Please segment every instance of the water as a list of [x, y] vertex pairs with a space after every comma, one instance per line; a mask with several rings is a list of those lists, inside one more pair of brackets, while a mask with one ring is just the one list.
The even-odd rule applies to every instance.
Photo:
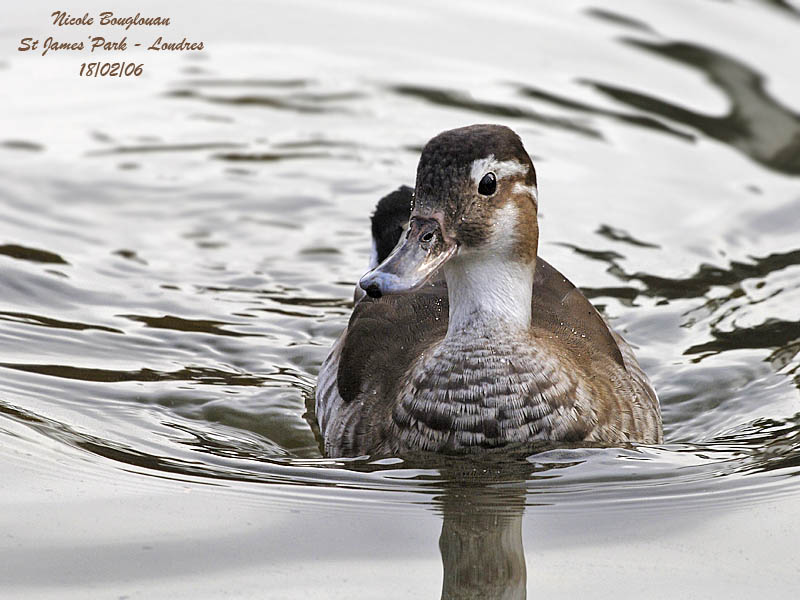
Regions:
[[[47, 31], [48, 6], [17, 7], [0, 29], [0, 108], [0, 475], [0, 596], [56, 598], [250, 597], [293, 598], [524, 597], [634, 597], [787, 597], [796, 591], [800, 444], [800, 83], [796, 76], [800, 13], [792, 2], [715, 1], [498, 3], [232, 3], [230, 11], [178, 3], [168, 9], [148, 0], [136, 6], [144, 14], [169, 14], [182, 32], [207, 42], [202, 57], [148, 56], [139, 80], [78, 79], [79, 57], [32, 57], [12, 51], [22, 31]], [[305, 416], [321, 361], [349, 315], [353, 287], [369, 260], [368, 217], [378, 197], [412, 180], [420, 148], [435, 132], [476, 122], [502, 122], [520, 133], [538, 168], [541, 197], [541, 254], [576, 282], [632, 342], [662, 401], [666, 443], [660, 447], [547, 449], [473, 459], [324, 459]]]

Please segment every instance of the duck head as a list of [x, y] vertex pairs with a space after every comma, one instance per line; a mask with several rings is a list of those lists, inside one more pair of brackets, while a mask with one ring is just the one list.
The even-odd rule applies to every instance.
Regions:
[[431, 139], [423, 149], [419, 163], [409, 225], [397, 246], [385, 260], [361, 278], [359, 285], [372, 297], [415, 290], [424, 284], [430, 276], [446, 263], [484, 263], [498, 260], [534, 267], [538, 242], [536, 173], [533, 164], [520, 139], [510, 128], [497, 125], [474, 125], [444, 132]]

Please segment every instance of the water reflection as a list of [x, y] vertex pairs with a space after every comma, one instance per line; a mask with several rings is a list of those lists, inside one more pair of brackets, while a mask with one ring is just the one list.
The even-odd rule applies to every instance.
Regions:
[[[441, 600], [522, 600], [526, 598], [527, 572], [522, 530], [525, 507], [535, 501], [538, 495], [532, 489], [541, 484], [544, 489], [568, 469], [583, 464], [586, 455], [578, 455], [540, 454], [532, 456], [545, 457], [542, 462], [532, 460], [531, 449], [518, 448], [514, 450], [458, 458], [454, 457], [442, 459], [415, 457], [415, 461], [438, 463], [442, 493], [433, 498], [432, 505], [443, 516], [439, 545], [443, 570]], [[553, 444], [540, 444], [537, 449], [543, 452], [554, 449]]]
[[[685, 277], [665, 277], [639, 271], [631, 273], [625, 270], [621, 263], [625, 257], [617, 252], [585, 248], [575, 244], [561, 243], [578, 254], [608, 264], [607, 272], [628, 285], [621, 286], [583, 287], [582, 291], [590, 300], [610, 296], [630, 306], [639, 296], [654, 298], [663, 301], [705, 299], [713, 288], [724, 287], [730, 290], [725, 294], [716, 296], [685, 312], [685, 325], [692, 326], [699, 320], [698, 313], [714, 315], [707, 327], [712, 340], [688, 346], [683, 354], [706, 356], [737, 349], [774, 349], [773, 354], [767, 359], [782, 368], [797, 354], [800, 340], [800, 322], [773, 317], [753, 326], [738, 325], [729, 330], [720, 328], [728, 317], [745, 306], [754, 306], [779, 295], [783, 290], [782, 286], [764, 297], [752, 297], [745, 292], [742, 285], [749, 280], [756, 280], [756, 287], [763, 287], [769, 275], [800, 265], [800, 250], [773, 253], [766, 256], [750, 256], [749, 262], [731, 261], [727, 267], [703, 263], [698, 266], [695, 272]], [[654, 247], [653, 245], [628, 238], [626, 233], [604, 224], [597, 233], [616, 241], [625, 241], [641, 247]]]
[[714, 339], [708, 342], [691, 346], [685, 350], [685, 354], [690, 355], [694, 354], [715, 353], [732, 350], [754, 348], [777, 348], [768, 360], [775, 360], [781, 366], [789, 362], [800, 350], [800, 321], [787, 321], [779, 319], [770, 319], [752, 327], [739, 327], [730, 331], [721, 330], [713, 327], [710, 332]]
[[764, 4], [768, 5], [780, 10], [786, 14], [795, 18], [800, 17], [800, 10], [790, 2], [786, 0], [759, 0]]
[[770, 95], [764, 84], [764, 76], [745, 63], [716, 50], [688, 42], [655, 43], [626, 38], [625, 43], [664, 58], [680, 63], [704, 73], [716, 88], [727, 96], [730, 102], [728, 113], [722, 116], [708, 115], [679, 106], [653, 96], [610, 84], [588, 81], [596, 90], [627, 105], [699, 130], [708, 137], [729, 144], [768, 168], [790, 175], [800, 175], [800, 115], [782, 104]]
[[[339, 104], [360, 99], [364, 96], [360, 93], [354, 92], [328, 93], [293, 92], [281, 96], [262, 94], [255, 95], [251, 94], [237, 95], [232, 97], [206, 94], [194, 90], [184, 89], [180, 89], [167, 93], [170, 98], [199, 100], [214, 104], [240, 106], [250, 106], [281, 110], [286, 110], [299, 113], [316, 114], [334, 113], [349, 114], [353, 111]], [[219, 86], [224, 87], [234, 86], [238, 87], [242, 84], [226, 81], [213, 80], [209, 83], [215, 87]], [[202, 81], [200, 86], [205, 87], [207, 83]]]
[[517, 85], [516, 89], [518, 93], [526, 97], [556, 105], [570, 110], [608, 118], [612, 120], [672, 135], [690, 141], [695, 141], [695, 136], [689, 133], [678, 130], [654, 118], [633, 113], [629, 113], [593, 106], [587, 103], [578, 101], [574, 99], [562, 97], [557, 94], [529, 85]]
[[442, 527], [439, 543], [443, 569], [442, 600], [482, 599], [491, 600], [522, 600], [526, 598], [527, 574], [522, 535], [522, 519], [525, 506], [525, 480], [506, 479], [505, 481], [483, 482], [453, 481], [443, 496], [436, 498], [435, 502], [442, 512]]
[[519, 118], [528, 121], [542, 124], [552, 128], [565, 130], [592, 138], [602, 138], [601, 133], [594, 129], [576, 122], [572, 120], [544, 114], [530, 109], [503, 103], [480, 101], [460, 91], [427, 86], [398, 85], [389, 87], [389, 90], [399, 95], [412, 97], [424, 100], [432, 104], [451, 108], [468, 110], [487, 116], [506, 118]]
[[13, 244], [0, 245], [0, 255], [3, 255], [20, 260], [25, 260], [39, 263], [62, 264], [70, 264], [57, 254], [50, 251]]
[[[666, 124], [663, 119], [699, 132], [704, 136], [732, 146], [767, 168], [789, 175], [800, 175], [800, 114], [775, 99], [766, 88], [764, 75], [741, 60], [709, 47], [690, 42], [656, 42], [624, 37], [622, 43], [703, 73], [711, 84], [728, 98], [730, 107], [726, 114], [719, 116], [704, 114], [645, 93], [614, 84], [587, 79], [578, 80], [597, 91], [645, 114], [629, 113], [603, 108], [562, 96], [531, 85], [517, 85], [517, 90], [521, 95], [575, 111], [599, 116], [695, 141], [696, 136]], [[655, 34], [654, 30], [647, 24], [604, 9], [588, 9], [588, 15], [649, 34]]]
[[[639, 271], [629, 274], [618, 261], [625, 257], [613, 251], [600, 251], [571, 244], [563, 243], [563, 245], [586, 257], [604, 262], [610, 266], [606, 271], [624, 282], [638, 281], [644, 284], [644, 288], [631, 288], [619, 297], [636, 296], [640, 295], [671, 300], [701, 298], [714, 286], [725, 286], [735, 288], [748, 279], [755, 278], [762, 279], [773, 273], [795, 265], [800, 265], [800, 250], [772, 254], [762, 257], [752, 257], [750, 262], [732, 261], [728, 267], [720, 267], [708, 264], [700, 264], [694, 273], [686, 277], [674, 278], [663, 277]], [[598, 288], [581, 288], [591, 298], [603, 295]]]

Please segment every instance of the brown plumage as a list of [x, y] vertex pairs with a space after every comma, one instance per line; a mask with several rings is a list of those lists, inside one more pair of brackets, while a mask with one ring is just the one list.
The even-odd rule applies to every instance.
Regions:
[[[423, 151], [417, 176], [416, 198], [412, 201], [410, 188], [402, 188], [380, 202], [373, 223], [378, 265], [360, 281], [369, 296], [359, 294], [346, 331], [337, 340], [319, 375], [315, 409], [328, 456], [383, 455], [415, 451], [468, 451], [539, 440], [608, 443], [663, 441], [658, 399], [629, 347], [573, 284], [537, 255], [538, 236], [535, 171], [518, 137], [509, 128], [483, 125], [448, 131], [434, 138]], [[405, 225], [407, 235], [390, 256], [385, 255], [396, 243]]]

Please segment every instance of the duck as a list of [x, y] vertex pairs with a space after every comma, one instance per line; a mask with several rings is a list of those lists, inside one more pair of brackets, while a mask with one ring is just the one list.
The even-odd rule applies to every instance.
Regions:
[[658, 444], [664, 440], [659, 398], [628, 343], [610, 325], [574, 284], [538, 255], [538, 188], [535, 167], [519, 136], [507, 126], [480, 124], [445, 131], [432, 138], [421, 151], [414, 188], [402, 187], [379, 201], [372, 219], [372, 248], [369, 269], [358, 281], [350, 320], [320, 368], [315, 396], [315, 412], [325, 454], [330, 457], [393, 456], [415, 452], [470, 453], [541, 442], [595, 445]]

